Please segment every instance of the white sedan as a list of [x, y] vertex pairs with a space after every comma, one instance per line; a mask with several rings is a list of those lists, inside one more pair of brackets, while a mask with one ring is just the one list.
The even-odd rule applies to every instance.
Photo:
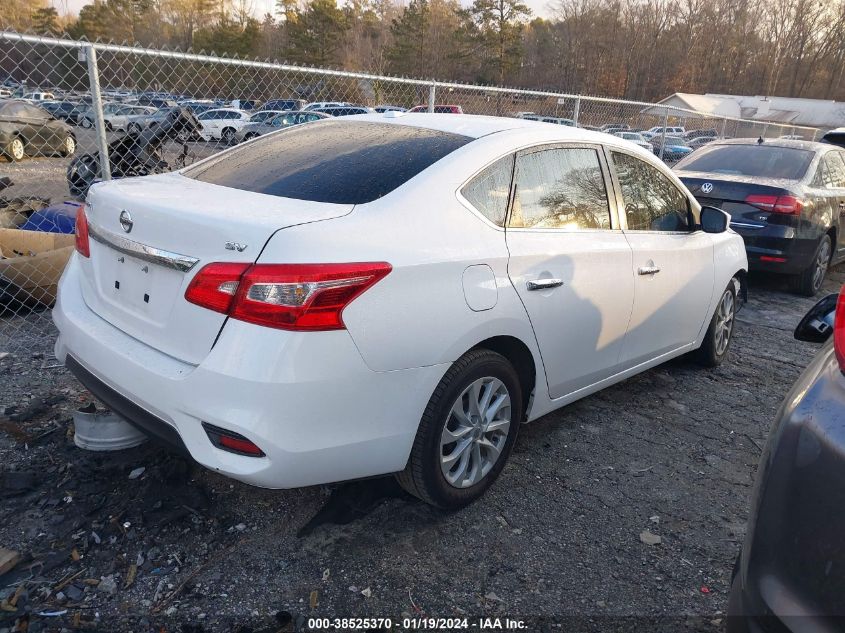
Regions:
[[220, 140], [230, 145], [235, 139], [236, 133], [244, 126], [250, 122], [250, 113], [246, 111], [232, 108], [220, 108], [203, 112], [196, 117], [201, 125], [199, 133], [204, 140]]
[[187, 452], [210, 469], [261, 487], [288, 488], [394, 473], [405, 489], [437, 507], [461, 507], [480, 496], [504, 468], [521, 424], [688, 351], [709, 367], [727, 357], [736, 312], [745, 296], [746, 255], [742, 239], [728, 228], [728, 216], [717, 208], [701, 208], [680, 181], [649, 152], [609, 135], [521, 119], [390, 112], [318, 121], [269, 134], [173, 173], [94, 184], [77, 225], [77, 250], [61, 279], [54, 318], [60, 332], [55, 355], [100, 399], [139, 428]]

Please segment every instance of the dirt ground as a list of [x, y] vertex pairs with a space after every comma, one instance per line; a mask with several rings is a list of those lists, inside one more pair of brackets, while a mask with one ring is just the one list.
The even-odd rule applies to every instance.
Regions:
[[[49, 335], [25, 353], [8, 354], [0, 362], [0, 546], [23, 553], [24, 560], [0, 578], [0, 633], [19, 630], [21, 617], [29, 617], [28, 632], [71, 630], [124, 631], [278, 631], [307, 629], [310, 617], [393, 617], [468, 617], [470, 629], [480, 630], [479, 616], [525, 618], [528, 630], [722, 630], [732, 564], [742, 541], [755, 466], [779, 401], [818, 348], [791, 338], [795, 325], [814, 301], [789, 294], [778, 280], [751, 277], [750, 302], [739, 315], [730, 359], [720, 368], [705, 371], [683, 359], [658, 367], [523, 427], [515, 451], [501, 478], [483, 499], [458, 513], [438, 512], [401, 493], [390, 478], [288, 491], [259, 490], [221, 477], [150, 445], [106, 455], [81, 451], [73, 445], [71, 413], [91, 398], [52, 357]], [[845, 280], [845, 270], [833, 270], [825, 285], [835, 292]], [[644, 531], [661, 537], [658, 544], [643, 543]]]

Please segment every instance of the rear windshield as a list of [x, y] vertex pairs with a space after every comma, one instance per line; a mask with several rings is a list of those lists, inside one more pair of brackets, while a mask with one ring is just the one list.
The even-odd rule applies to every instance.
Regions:
[[292, 127], [281, 132], [268, 135], [186, 170], [182, 174], [200, 181], [242, 190], [289, 198], [337, 204], [364, 204], [386, 195], [440, 159], [471, 141], [471, 137], [438, 131], [401, 125], [355, 121], [321, 121]]
[[801, 149], [761, 144], [752, 145], [714, 145], [706, 146], [675, 167], [677, 171], [696, 171], [756, 177], [795, 180], [803, 178], [814, 156], [814, 152]]

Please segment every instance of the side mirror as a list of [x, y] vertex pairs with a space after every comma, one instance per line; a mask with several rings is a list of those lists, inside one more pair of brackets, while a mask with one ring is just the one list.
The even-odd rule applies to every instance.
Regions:
[[838, 296], [837, 294], [830, 294], [825, 297], [815, 304], [806, 314], [795, 329], [794, 338], [801, 341], [819, 343], [827, 341], [833, 332], [833, 328]]
[[712, 234], [722, 233], [727, 230], [730, 220], [730, 215], [724, 211], [715, 207], [705, 206], [701, 208], [700, 217], [700, 222], [702, 230], [706, 233], [714, 233]]

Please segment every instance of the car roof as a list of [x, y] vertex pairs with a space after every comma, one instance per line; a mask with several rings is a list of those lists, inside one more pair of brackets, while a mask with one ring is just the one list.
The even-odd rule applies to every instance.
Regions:
[[[811, 141], [791, 139], [779, 139], [764, 139], [762, 145], [800, 149], [817, 152], [820, 151], [825, 151], [830, 149], [830, 145], [822, 143]], [[739, 138], [735, 139], [727, 139], [721, 140], [715, 145], [756, 145], [760, 144], [758, 139], [754, 138]]]

